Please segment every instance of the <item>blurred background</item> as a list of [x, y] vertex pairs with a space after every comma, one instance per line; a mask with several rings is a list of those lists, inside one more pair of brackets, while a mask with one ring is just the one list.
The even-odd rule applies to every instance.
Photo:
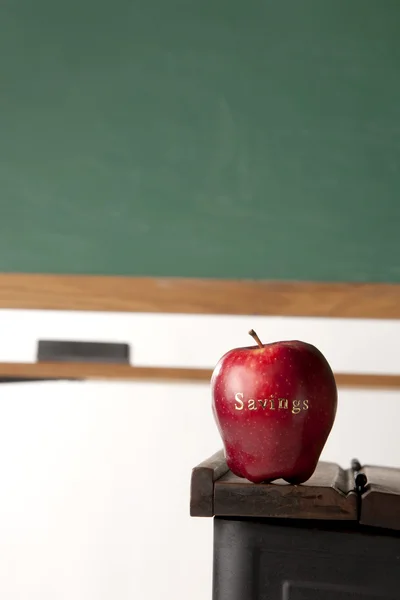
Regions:
[[[212, 520], [189, 517], [190, 470], [222, 446], [211, 413], [211, 398], [208, 382], [147, 381], [83, 381], [8, 383], [0, 386], [0, 470], [3, 489], [0, 500], [0, 592], [13, 599], [94, 598], [188, 598], [199, 600], [210, 597], [212, 569]], [[265, 340], [300, 338], [315, 343], [328, 358], [334, 371], [388, 373], [400, 374], [398, 365], [400, 322], [383, 320], [184, 315], [164, 315], [30, 311], [1, 311], [2, 342], [16, 340], [25, 348], [24, 356], [14, 348], [13, 360], [28, 363], [35, 360], [35, 339], [40, 333], [58, 339], [127, 340], [132, 342], [135, 364], [144, 365], [153, 364], [171, 367], [212, 367], [222, 353], [233, 347], [248, 344], [247, 330], [253, 325]], [[337, 419], [321, 458], [348, 467], [355, 456], [363, 463], [400, 467], [400, 446], [398, 440], [400, 390], [340, 387]]]
[[[220, 355], [232, 348], [252, 343], [246, 332], [253, 327], [264, 342], [297, 338], [314, 344], [324, 353], [338, 378], [339, 406], [335, 425], [321, 458], [348, 467], [353, 457], [362, 463], [399, 467], [400, 356], [400, 141], [400, 4], [394, 0], [247, 2], [177, 0], [51, 1], [3, 0], [0, 9], [0, 459], [0, 596], [12, 600], [164, 598], [202, 600], [211, 596], [212, 520], [189, 518], [190, 470], [222, 446], [212, 418], [209, 376]], [[120, 364], [68, 357], [56, 362], [38, 357], [39, 339], [129, 344], [130, 358]]]

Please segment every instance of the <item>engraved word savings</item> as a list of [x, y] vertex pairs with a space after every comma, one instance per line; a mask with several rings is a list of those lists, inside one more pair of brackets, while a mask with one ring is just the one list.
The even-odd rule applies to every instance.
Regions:
[[257, 400], [252, 399], [244, 400], [244, 394], [240, 392], [235, 394], [235, 409], [239, 411], [246, 409], [255, 411], [259, 409], [264, 410], [291, 410], [292, 414], [298, 414], [302, 411], [305, 411], [309, 409], [309, 401], [306, 399], [301, 401], [299, 400], [295, 400], [289, 401], [288, 399], [280, 398], [261, 399]]

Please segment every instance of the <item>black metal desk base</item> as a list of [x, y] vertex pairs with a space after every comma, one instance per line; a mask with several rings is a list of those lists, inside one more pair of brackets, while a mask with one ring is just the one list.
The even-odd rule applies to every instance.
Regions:
[[303, 522], [289, 522], [248, 519], [238, 519], [214, 517], [213, 600], [400, 600], [400, 535], [381, 530], [363, 529], [350, 525], [332, 525]]

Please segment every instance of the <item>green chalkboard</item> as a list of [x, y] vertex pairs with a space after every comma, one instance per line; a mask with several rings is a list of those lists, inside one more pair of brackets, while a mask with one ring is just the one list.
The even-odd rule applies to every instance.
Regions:
[[308, 280], [400, 282], [400, 0], [66, 0], [2, 0], [0, 12], [0, 271]]

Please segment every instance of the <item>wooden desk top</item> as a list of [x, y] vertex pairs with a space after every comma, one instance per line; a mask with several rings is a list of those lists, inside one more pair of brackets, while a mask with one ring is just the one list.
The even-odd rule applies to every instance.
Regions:
[[[219, 516], [318, 520], [333, 521], [351, 521], [370, 526], [400, 530], [400, 469], [392, 469], [375, 466], [360, 466], [357, 472], [353, 468], [343, 469], [337, 464], [320, 461], [312, 477], [302, 485], [294, 486], [279, 480], [273, 483], [255, 484], [234, 475], [227, 467], [223, 451], [221, 450], [192, 469], [191, 484], [190, 515], [198, 517], [208, 517]], [[363, 486], [356, 485], [356, 475], [362, 476]]]

